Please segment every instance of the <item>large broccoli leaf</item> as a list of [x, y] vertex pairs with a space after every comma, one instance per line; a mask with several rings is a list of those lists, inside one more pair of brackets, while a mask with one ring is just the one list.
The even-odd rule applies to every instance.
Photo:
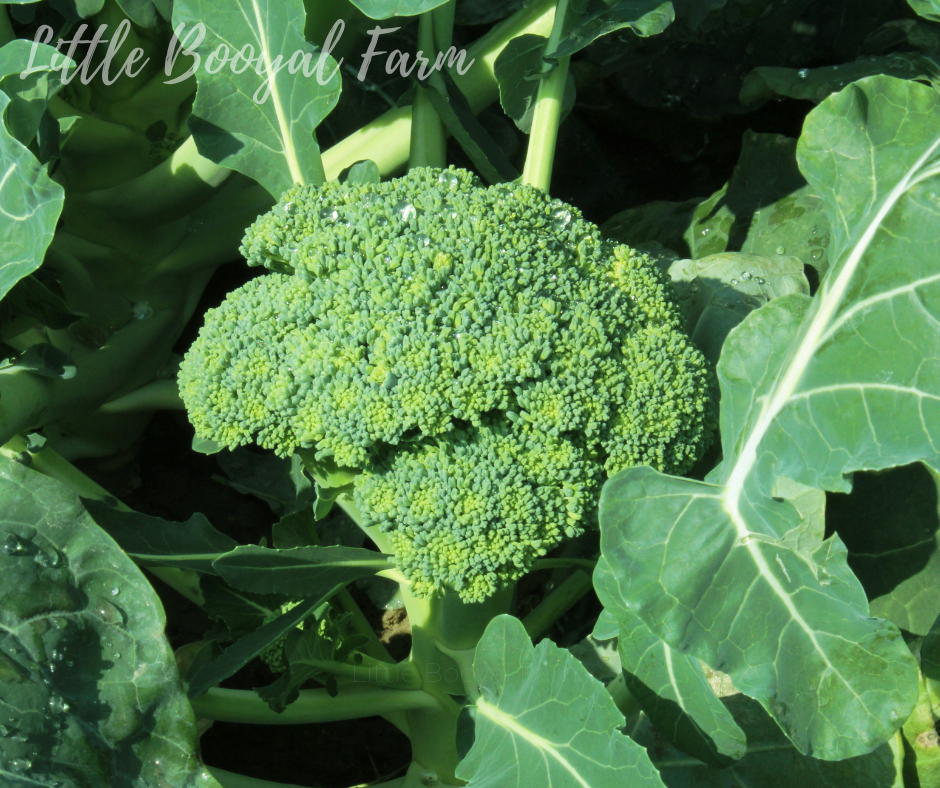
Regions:
[[495, 786], [517, 788], [550, 786], [603, 788], [624, 785], [659, 788], [663, 785], [644, 750], [619, 731], [624, 719], [605, 690], [570, 653], [545, 640], [534, 648], [521, 622], [506, 614], [491, 621], [476, 649], [472, 673], [482, 695], [465, 713], [464, 721], [472, 725], [475, 740], [455, 773], [470, 786]]
[[197, 761], [197, 723], [181, 685], [171, 649], [164, 636], [165, 617], [160, 600], [137, 568], [106, 533], [97, 527], [68, 488], [5, 457], [0, 457], [0, 783], [6, 786], [65, 785], [88, 788], [106, 785], [118, 788], [146, 788], [169, 785], [219, 788]]
[[[185, 25], [181, 43], [201, 57], [197, 73], [198, 89], [190, 125], [202, 156], [239, 171], [260, 182], [275, 198], [294, 183], [321, 183], [325, 177], [314, 130], [338, 102], [341, 85], [336, 62], [313, 47], [303, 38], [303, 26], [296, 23], [304, 14], [302, 0], [236, 0], [222, 13], [215, 0], [176, 0], [173, 10], [173, 26]], [[241, 59], [223, 64], [207, 60], [219, 46], [232, 58], [241, 53]], [[204, 25], [205, 35], [199, 40], [199, 25]], [[244, 58], [256, 59], [249, 69]]]
[[808, 117], [798, 150], [802, 173], [824, 202], [831, 226], [830, 269], [815, 299], [791, 294], [755, 311], [730, 335], [718, 367], [722, 396], [723, 464], [707, 483], [669, 477], [645, 468], [629, 469], [608, 482], [601, 500], [602, 550], [618, 591], [605, 601], [607, 608], [627, 607], [670, 645], [730, 674], [737, 688], [760, 701], [801, 751], [832, 760], [864, 754], [888, 739], [908, 716], [917, 698], [916, 665], [895, 626], [871, 617], [862, 586], [848, 568], [845, 547], [837, 537], [800, 551], [783, 538], [802, 522], [797, 509], [774, 495], [780, 476], [817, 489], [848, 491], [851, 472], [923, 462], [940, 466], [940, 270], [936, 265], [935, 240], [940, 227], [940, 98], [928, 87], [888, 77], [871, 77], [823, 101]]

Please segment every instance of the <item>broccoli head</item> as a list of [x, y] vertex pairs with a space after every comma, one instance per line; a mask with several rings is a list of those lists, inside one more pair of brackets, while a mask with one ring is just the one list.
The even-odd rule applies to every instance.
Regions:
[[390, 534], [399, 565], [419, 594], [449, 586], [469, 601], [480, 600], [519, 577], [566, 536], [578, 535], [594, 512], [603, 478], [626, 467], [645, 464], [668, 473], [683, 473], [704, 451], [713, 423], [706, 362], [687, 337], [668, 280], [650, 256], [609, 242], [575, 209], [528, 185], [485, 187], [469, 171], [420, 169], [387, 183], [296, 186], [247, 230], [242, 249], [249, 262], [275, 271], [247, 282], [210, 313], [180, 372], [181, 393], [197, 434], [231, 448], [252, 441], [286, 456], [300, 447], [362, 472], [355, 485], [355, 501], [369, 523]]

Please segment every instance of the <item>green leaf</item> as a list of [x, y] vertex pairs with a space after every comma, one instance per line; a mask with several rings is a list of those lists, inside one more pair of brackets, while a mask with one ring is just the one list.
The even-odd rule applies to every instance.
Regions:
[[[73, 378], [77, 371], [74, 361], [65, 353], [50, 343], [40, 343], [31, 346], [17, 356], [0, 361], [0, 374], [9, 374], [20, 370], [27, 371], [43, 377], [66, 380]], [[0, 269], [0, 276], [2, 276], [2, 269]]]
[[380, 20], [395, 16], [415, 16], [442, 5], [449, 0], [351, 0], [352, 3], [370, 18]]
[[849, 564], [864, 586], [874, 615], [888, 619], [902, 629], [920, 636], [927, 635], [940, 613], [940, 522], [936, 475], [923, 465], [915, 464], [878, 473], [855, 473], [851, 495], [829, 494], [827, 524], [839, 534], [849, 550]]
[[921, 16], [929, 20], [936, 22], [940, 22], [940, 2], [937, 0], [908, 0], [909, 5]]
[[[31, 152], [8, 132], [5, 125], [0, 124], [0, 169], [5, 174], [0, 181], [0, 235], [4, 240], [4, 254], [0, 266], [0, 298], [4, 297], [18, 281], [39, 268], [52, 237], [63, 205], [64, 192], [61, 186], [51, 180]], [[0, 93], [0, 111], [5, 111], [11, 99]]]
[[481, 695], [475, 704], [475, 738], [472, 746], [456, 770], [457, 777], [468, 782], [469, 788], [498, 785], [502, 788], [529, 786], [557, 786], [561, 788], [603, 788], [628, 785], [634, 787], [663, 785], [644, 750], [617, 730], [625, 720], [604, 688], [569, 652], [545, 639], [534, 648], [520, 620], [502, 614], [491, 621], [477, 647], [472, 670]]
[[718, 370], [721, 387], [723, 463], [712, 484], [667, 477], [648, 469], [628, 469], [606, 483], [600, 505], [602, 551], [617, 580], [620, 601], [671, 646], [729, 674], [737, 688], [763, 704], [801, 751], [829, 760], [864, 754], [890, 738], [910, 712], [917, 697], [916, 669], [896, 627], [870, 617], [863, 588], [848, 568], [845, 546], [835, 536], [812, 551], [796, 551], [784, 538], [800, 525], [800, 514], [789, 502], [774, 499], [775, 480], [782, 476], [815, 489], [848, 491], [847, 475], [862, 469], [882, 469], [919, 461], [940, 465], [940, 370], [936, 367], [940, 282], [935, 260], [935, 239], [940, 229], [940, 105], [940, 97], [925, 85], [875, 76], [848, 87], [809, 113], [799, 147], [800, 165], [812, 189], [823, 198], [832, 229], [831, 267], [815, 299], [787, 295], [750, 314], [727, 338]]
[[[646, 747], [665, 785], [674, 788], [905, 788], [902, 772], [902, 751], [897, 736], [868, 755], [833, 762], [822, 761], [801, 754], [787, 739], [758, 703], [740, 694], [731, 694], [721, 699], [748, 737], [749, 754], [726, 769], [716, 769], [694, 760], [665, 742], [658, 729], [650, 725], [649, 720], [642, 720], [633, 735], [637, 742]], [[925, 788], [929, 783], [921, 783], [921, 788]], [[918, 783], [907, 783], [908, 788]]]
[[63, 15], [67, 19], [74, 20], [83, 19], [96, 14], [101, 11], [104, 6], [105, 0], [49, 0], [49, 5]]
[[[495, 60], [494, 71], [499, 87], [501, 105], [504, 111], [514, 122], [518, 128], [526, 134], [530, 132], [540, 80], [531, 76], [533, 72], [537, 73], [542, 65], [542, 57], [547, 39], [539, 35], [527, 34], [512, 39]], [[574, 78], [569, 73], [563, 97], [560, 122], [564, 120], [573, 108], [576, 98]]]
[[758, 67], [745, 78], [739, 97], [742, 104], [746, 106], [765, 102], [777, 96], [781, 96], [818, 103], [847, 84], [872, 75], [887, 75], [905, 79], [926, 80], [940, 76], [940, 66], [933, 59], [917, 53], [896, 53], [886, 56], [867, 58], [844, 64], [812, 69], [797, 69], [774, 67]]
[[565, 34], [554, 51], [548, 57], [559, 58], [574, 54], [587, 46], [597, 39], [612, 32], [628, 28], [641, 37], [648, 37], [663, 32], [675, 19], [673, 4], [662, 0], [617, 0], [611, 6], [597, 0], [587, 2], [584, 15], [576, 19], [574, 24]]
[[0, 303], [0, 340], [6, 340], [34, 327], [37, 322], [55, 330], [65, 329], [80, 318], [70, 311], [63, 298], [53, 292], [35, 275], [29, 275], [18, 281]]
[[350, 622], [352, 617], [349, 612], [333, 617], [328, 607], [314, 626], [308, 619], [302, 630], [296, 628], [289, 633], [283, 648], [286, 669], [275, 682], [256, 691], [275, 712], [280, 712], [297, 699], [299, 691], [306, 682], [315, 679], [328, 685], [332, 675], [326, 668], [335, 663], [343, 663], [362, 646], [368, 643], [368, 638], [352, 632]]
[[219, 451], [216, 459], [228, 479], [228, 484], [241, 493], [253, 495], [268, 504], [275, 513], [281, 515], [308, 507], [314, 494], [311, 480], [305, 475], [302, 461], [297, 454], [287, 458], [279, 457], [272, 452], [259, 453], [242, 447], [231, 450]]
[[[676, 652], [655, 635], [641, 620], [629, 612], [620, 610], [617, 615], [619, 622], [619, 653], [627, 688], [660, 733], [671, 743], [683, 751], [715, 767], [725, 767], [744, 756], [747, 746], [745, 735], [710, 687], [700, 663], [692, 657]], [[595, 573], [595, 585], [602, 604], [610, 598], [612, 605], [617, 606], [615, 589], [613, 598], [608, 596], [607, 585], [615, 580], [602, 558]]]
[[[308, 72], [316, 67], [322, 54], [303, 38], [303, 3], [299, 0], [232, 0], [221, 13], [216, 0], [176, 0], [173, 7], [173, 27], [185, 23], [187, 31], [199, 22], [205, 25], [207, 33], [195, 50], [203, 62], [197, 73], [198, 89], [190, 125], [200, 153], [215, 162], [242, 172], [260, 183], [276, 198], [293, 184], [320, 184], [325, 178], [314, 130], [338, 102], [341, 86], [335, 61], [323, 55], [321, 86], [319, 74], [304, 75], [301, 56], [309, 55]], [[206, 58], [220, 46], [240, 49], [251, 45], [255, 54], [268, 54], [260, 77], [252, 67], [237, 75], [229, 64], [212, 74], [206, 69]]]
[[265, 619], [272, 617], [288, 599], [282, 595], [261, 595], [233, 588], [220, 578], [215, 576], [204, 575], [199, 583], [205, 599], [204, 610], [214, 620], [223, 622], [231, 633], [240, 636], [256, 629], [263, 625]]
[[784, 255], [768, 256], [727, 252], [712, 255], [696, 260], [678, 260], [671, 264], [668, 271], [684, 314], [689, 334], [695, 344], [712, 363], [717, 363], [722, 346], [729, 332], [752, 311], [774, 298], [795, 293], [809, 294], [809, 284], [804, 274], [803, 263], [798, 258]]
[[694, 259], [726, 251], [739, 251], [770, 256], [781, 254], [799, 257], [804, 264], [814, 266], [822, 275], [828, 266], [829, 233], [822, 201], [797, 168], [795, 140], [775, 134], [757, 134], [748, 130], [743, 137], [742, 153], [729, 183], [696, 209], [685, 238]]
[[236, 541], [216, 530], [202, 513], [197, 513], [184, 522], [175, 522], [133, 511], [121, 511], [102, 501], [83, 498], [85, 508], [99, 526], [105, 530], [137, 564], [145, 566], [169, 566], [212, 574], [217, 574], [212, 562], [221, 555], [235, 549], [239, 545]]
[[703, 202], [703, 198], [694, 198], [683, 202], [654, 201], [617, 213], [602, 225], [601, 229], [605, 237], [614, 239], [633, 247], [643, 247], [653, 241], [657, 242], [683, 257], [690, 257], [692, 252], [684, 236], [688, 230], [692, 221], [692, 216], [699, 204]]
[[226, 649], [220, 656], [204, 665], [195, 672], [188, 687], [188, 698], [196, 698], [221, 681], [233, 675], [273, 643], [287, 633], [317, 608], [321, 606], [338, 588], [325, 594], [304, 599], [295, 607], [240, 639]]
[[492, 138], [474, 114], [466, 98], [448, 73], [444, 71], [439, 74], [443, 82], [443, 86], [437, 87], [432, 83], [419, 83], [419, 89], [425, 90], [434, 109], [450, 133], [457, 141], [485, 180], [492, 184], [517, 180], [520, 176], [501, 149]]
[[[41, 119], [50, 101], [63, 85], [63, 68], [69, 76], [76, 66], [75, 62], [57, 51], [54, 47], [23, 39], [14, 39], [0, 48], [0, 89], [11, 99], [3, 114], [7, 128], [16, 139], [25, 145], [29, 145], [35, 137], [39, 128]], [[57, 61], [54, 69], [52, 65], [53, 57]]]
[[378, 166], [374, 161], [366, 159], [355, 163], [342, 172], [340, 180], [345, 183], [356, 184], [378, 184], [381, 180], [381, 174]]
[[280, 550], [248, 545], [239, 547], [215, 560], [213, 567], [226, 581], [237, 588], [258, 593], [278, 593], [296, 596], [319, 595], [335, 587], [341, 587], [361, 577], [368, 577], [391, 567], [387, 557], [370, 550], [335, 546], [329, 547], [302, 547]]
[[170, 18], [170, 0], [116, 0], [129, 19], [139, 26], [149, 28], [158, 26], [166, 19]]
[[459, 25], [482, 25], [491, 24], [504, 18], [519, 10], [526, 0], [460, 0], [457, 4], [455, 22]]
[[5, 785], [48, 785], [64, 783], [77, 786], [219, 786], [196, 761], [197, 723], [181, 686], [172, 651], [164, 636], [165, 618], [161, 602], [139, 570], [92, 520], [66, 486], [0, 457], [0, 730], [0, 772]]
[[275, 549], [289, 549], [299, 547], [316, 546], [319, 541], [315, 526], [312, 520], [313, 514], [309, 506], [305, 510], [289, 514], [281, 518], [272, 528], [272, 544]]

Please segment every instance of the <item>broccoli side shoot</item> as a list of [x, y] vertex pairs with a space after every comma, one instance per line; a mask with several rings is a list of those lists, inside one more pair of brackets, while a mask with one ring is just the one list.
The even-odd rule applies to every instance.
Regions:
[[248, 282], [209, 315], [181, 368], [181, 393], [198, 434], [230, 447], [252, 442], [286, 455], [302, 447], [362, 472], [355, 486], [355, 502], [371, 523], [390, 535], [400, 567], [421, 594], [449, 586], [468, 601], [480, 600], [524, 574], [535, 559], [584, 527], [594, 512], [605, 476], [630, 466], [647, 465], [668, 473], [683, 473], [702, 455], [713, 426], [706, 362], [684, 333], [669, 282], [651, 257], [609, 242], [575, 209], [528, 186], [484, 187], [472, 174], [459, 170], [414, 169], [402, 178], [376, 185], [330, 184], [292, 189], [247, 231], [242, 250], [250, 262], [276, 271]]

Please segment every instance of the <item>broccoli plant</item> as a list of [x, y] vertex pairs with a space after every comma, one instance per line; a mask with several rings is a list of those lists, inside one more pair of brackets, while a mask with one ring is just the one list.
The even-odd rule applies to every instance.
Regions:
[[[0, 187], [7, 264], [0, 267], [0, 778], [10, 786], [273, 788], [285, 784], [234, 772], [199, 747], [214, 722], [323, 725], [374, 717], [409, 740], [396, 771], [368, 783], [385, 788], [428, 786], [802, 786], [920, 788], [940, 782], [940, 583], [938, 273], [932, 242], [940, 227], [940, 102], [935, 85], [939, 8], [926, 0], [899, 5], [886, 27], [857, 0], [849, 14], [755, 2], [594, 1], [313, 0], [54, 0], [0, 5], [0, 152], [8, 169]], [[750, 33], [759, 42], [773, 24], [790, 35], [834, 40], [830, 51], [788, 38], [789, 73], [776, 53], [747, 77], [736, 113], [775, 94], [813, 102], [798, 139], [748, 132], [731, 179], [709, 198], [633, 205], [600, 227], [557, 187], [590, 153], [558, 133], [577, 100], [593, 112], [624, 66], [649, 53], [648, 71]], [[273, 525], [253, 541], [200, 513], [175, 523], [151, 506], [135, 511], [85, 473], [84, 457], [126, 460], [157, 410], [178, 411], [201, 462], [218, 463], [230, 487], [266, 502]], [[199, 640], [168, 642], [164, 605], [195, 604], [213, 622]], [[409, 648], [396, 656], [373, 619], [390, 597], [410, 628]], [[215, 270], [241, 257], [253, 268], [208, 309], [202, 297]], [[162, 602], [141, 566], [169, 588]]]

